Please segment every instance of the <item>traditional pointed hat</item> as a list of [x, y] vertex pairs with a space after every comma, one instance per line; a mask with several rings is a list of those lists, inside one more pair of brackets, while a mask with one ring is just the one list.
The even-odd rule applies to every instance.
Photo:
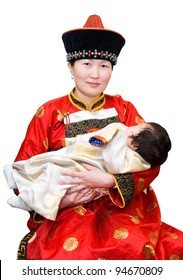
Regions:
[[110, 61], [114, 66], [117, 62], [117, 59], [120, 52], [125, 43], [124, 37], [120, 34], [112, 30], [106, 29], [104, 27], [101, 18], [97, 15], [91, 15], [87, 20], [83, 28], [75, 29], [65, 32], [62, 36], [62, 38], [67, 55], [67, 61], [71, 62], [80, 59], [90, 58], [93, 59], [102, 59]]

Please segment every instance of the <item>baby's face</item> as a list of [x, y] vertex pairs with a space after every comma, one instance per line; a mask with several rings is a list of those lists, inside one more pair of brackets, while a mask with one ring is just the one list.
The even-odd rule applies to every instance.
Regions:
[[125, 131], [127, 135], [127, 144], [129, 148], [134, 149], [133, 145], [132, 144], [132, 139], [133, 141], [132, 137], [133, 135], [137, 135], [143, 130], [146, 128], [151, 128], [149, 124], [145, 123], [143, 123], [133, 126], [127, 127]]

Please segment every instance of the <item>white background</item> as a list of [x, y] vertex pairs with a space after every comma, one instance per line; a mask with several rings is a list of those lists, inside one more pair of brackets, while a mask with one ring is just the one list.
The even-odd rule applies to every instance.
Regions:
[[0, 115], [1, 124], [0, 147], [0, 211], [1, 215], [0, 252], [1, 259], [15, 260], [17, 248], [20, 240], [28, 231], [26, 224], [28, 217], [26, 212], [12, 208], [6, 203], [7, 199], [12, 193], [7, 187], [2, 169], [5, 164], [13, 162], [25, 135], [27, 127], [33, 115], [39, 106], [49, 100], [69, 93], [73, 86], [66, 63], [65, 52], [61, 38], [62, 33], [70, 29], [82, 27], [90, 14], [100, 14], [105, 27], [120, 32], [126, 39], [126, 44], [120, 55], [118, 63], [114, 68], [112, 79], [105, 93], [114, 94], [121, 94], [123, 98], [132, 102], [144, 118], [148, 121], [157, 121], [166, 127], [172, 140], [172, 148], [167, 162], [162, 166], [160, 174], [152, 185], [157, 195], [161, 209], [163, 221], [183, 231], [183, 204], [182, 161], [183, 157], [182, 142], [182, 104], [183, 82], [182, 76], [183, 64], [183, 32], [182, 1], [174, 0], [92, 0], [88, 1], [76, 0], [65, 1], [59, 0], [1, 0], [0, 5]]

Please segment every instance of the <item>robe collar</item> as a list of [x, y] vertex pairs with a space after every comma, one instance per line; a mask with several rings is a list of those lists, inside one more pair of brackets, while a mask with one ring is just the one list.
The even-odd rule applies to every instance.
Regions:
[[104, 93], [100, 93], [102, 94], [92, 102], [89, 106], [83, 101], [76, 96], [74, 92], [74, 88], [70, 93], [69, 95], [69, 99], [74, 106], [81, 110], [87, 110], [93, 112], [98, 110], [102, 108], [102, 107], [105, 103], [105, 97]]

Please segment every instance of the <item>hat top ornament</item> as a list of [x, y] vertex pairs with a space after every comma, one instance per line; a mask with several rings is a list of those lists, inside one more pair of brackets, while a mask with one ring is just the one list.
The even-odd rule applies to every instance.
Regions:
[[104, 29], [104, 28], [101, 18], [97, 15], [90, 15], [87, 20], [83, 27], [84, 28], [99, 28]]
[[73, 62], [80, 59], [96, 59], [109, 60], [114, 66], [117, 62], [117, 59], [120, 52], [125, 43], [124, 37], [120, 34], [112, 30], [105, 29], [100, 16], [96, 15], [90, 15], [87, 20], [83, 27], [83, 28], [74, 29], [63, 33], [62, 38], [67, 55], [67, 62]]

